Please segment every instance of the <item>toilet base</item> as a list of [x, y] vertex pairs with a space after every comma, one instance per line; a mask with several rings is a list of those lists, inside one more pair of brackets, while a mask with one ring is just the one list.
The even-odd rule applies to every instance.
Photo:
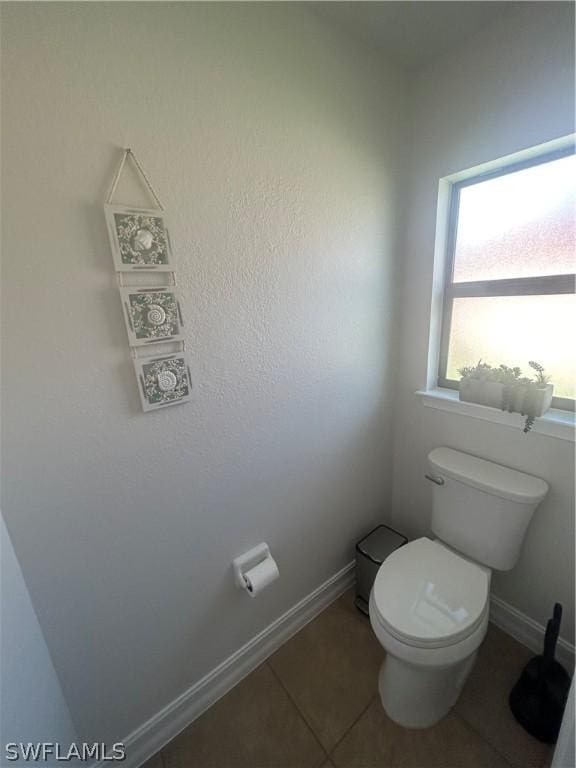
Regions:
[[407, 663], [389, 654], [385, 658], [379, 673], [379, 692], [384, 709], [390, 718], [400, 725], [409, 728], [428, 728], [446, 716], [456, 702], [475, 661], [477, 653], [475, 652], [455, 664], [443, 667], [423, 666]]

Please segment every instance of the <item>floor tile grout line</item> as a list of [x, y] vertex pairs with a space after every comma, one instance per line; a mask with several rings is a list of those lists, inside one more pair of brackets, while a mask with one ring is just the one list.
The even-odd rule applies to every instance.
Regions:
[[493, 749], [505, 762], [511, 768], [517, 768], [501, 751], [466, 718], [454, 708], [451, 711], [453, 715], [473, 732], [485, 743]]
[[332, 748], [328, 754], [328, 756], [331, 760], [335, 751], [354, 727], [364, 715], [372, 705], [377, 698], [378, 694], [374, 694], [370, 699], [369, 703], [364, 707], [360, 713], [350, 725], [345, 732]]
[[268, 658], [264, 663], [267, 665], [272, 674], [295, 708], [298, 714], [303, 721], [307, 729], [308, 729], [319, 746], [324, 756], [324, 763], [326, 758], [329, 758], [329, 754], [319, 739], [311, 725], [293, 697], [288, 690], [279, 676], [273, 668]]
[[[330, 750], [326, 749], [317, 736], [312, 726], [309, 722], [305, 713], [300, 708], [297, 702], [292, 696], [280, 677], [276, 672], [270, 662], [273, 654], [263, 662], [268, 665], [273, 674], [293, 704], [311, 732], [313, 736], [320, 746], [324, 753], [326, 758], [332, 762], [332, 756], [335, 750], [340, 744], [350, 731], [362, 717], [372, 704], [375, 699], [377, 698], [378, 694], [373, 694], [368, 703], [361, 711]], [[337, 600], [341, 600], [342, 595]]]

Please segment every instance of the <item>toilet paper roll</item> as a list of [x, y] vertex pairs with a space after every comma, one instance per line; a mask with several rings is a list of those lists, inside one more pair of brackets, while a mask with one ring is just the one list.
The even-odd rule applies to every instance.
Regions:
[[272, 557], [268, 557], [253, 568], [244, 573], [246, 588], [251, 597], [254, 597], [264, 589], [271, 583], [279, 577], [279, 571], [276, 562]]

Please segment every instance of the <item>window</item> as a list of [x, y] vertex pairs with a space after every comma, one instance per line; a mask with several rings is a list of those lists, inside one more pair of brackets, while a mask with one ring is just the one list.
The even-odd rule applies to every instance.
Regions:
[[455, 183], [451, 187], [446, 274], [438, 383], [440, 387], [458, 388], [458, 369], [481, 360], [496, 365], [518, 366], [529, 375], [528, 361], [535, 360], [543, 365], [555, 386], [553, 407], [573, 410], [576, 393], [576, 357], [574, 353], [576, 330], [576, 157], [572, 148], [511, 165]]

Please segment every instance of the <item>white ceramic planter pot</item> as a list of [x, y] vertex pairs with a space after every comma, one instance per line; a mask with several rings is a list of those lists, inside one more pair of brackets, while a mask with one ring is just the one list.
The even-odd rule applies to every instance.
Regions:
[[501, 409], [502, 407], [504, 395], [504, 385], [497, 383], [466, 377], [461, 380], [459, 391], [459, 400], [466, 402], [470, 402]]
[[525, 414], [529, 414], [538, 417], [543, 415], [551, 406], [554, 386], [550, 383], [539, 388], [529, 387], [520, 385], [514, 388], [510, 394], [510, 402], [508, 408], [509, 411]]
[[475, 403], [486, 406], [501, 409], [505, 406], [508, 411], [523, 414], [530, 414], [536, 417], [541, 416], [550, 408], [552, 400], [554, 388], [552, 384], [545, 385], [540, 388], [528, 387], [524, 385], [518, 385], [509, 389], [506, 394], [504, 384], [480, 380], [470, 377], [465, 377], [460, 381], [459, 396], [461, 401]]

